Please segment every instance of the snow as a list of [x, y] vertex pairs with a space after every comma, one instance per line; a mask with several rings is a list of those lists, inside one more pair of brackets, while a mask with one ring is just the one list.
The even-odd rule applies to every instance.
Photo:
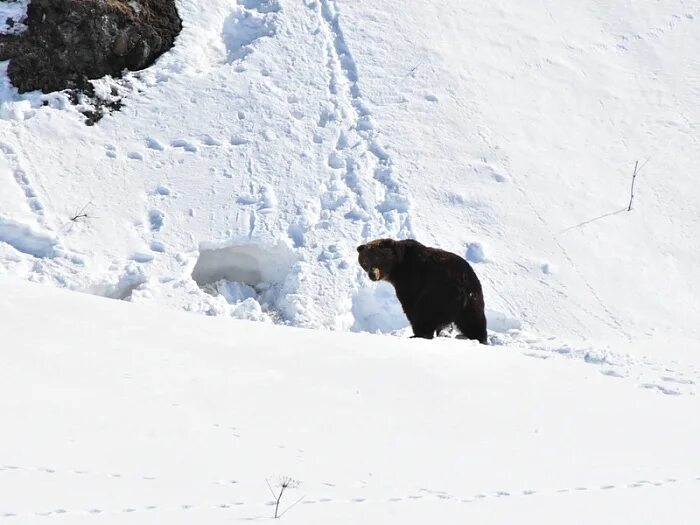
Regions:
[[[227, 315], [232, 312], [191, 280], [195, 265], [210, 255], [199, 250], [250, 244], [260, 266], [272, 265], [277, 293], [260, 305], [268, 315], [285, 324], [325, 329], [392, 332], [404, 326], [387, 291], [370, 284], [354, 262], [354, 246], [377, 236], [414, 237], [470, 259], [484, 284], [492, 329], [515, 326], [580, 344], [659, 352], [669, 337], [687, 344], [697, 339], [700, 314], [696, 199], [698, 63], [689, 51], [697, 45], [697, 9], [675, 0], [665, 0], [654, 7], [589, 5], [457, 2], [410, 9], [392, 0], [347, 2], [213, 1], [204, 9], [194, 0], [178, 2], [185, 26], [174, 48], [147, 70], [97, 82], [98, 92], [120, 92], [126, 106], [89, 129], [63, 94], [17, 94], [5, 80], [2, 92], [2, 215], [32, 239], [50, 239], [65, 248], [51, 263], [36, 266], [34, 249], [3, 250], [3, 273], [84, 291], [115, 282], [136, 263], [145, 280], [131, 301], [155, 301], [166, 307]], [[638, 178], [634, 210], [625, 212], [633, 162], [649, 160]], [[77, 223], [69, 219], [89, 203], [91, 214]]]
[[17, 34], [27, 29], [23, 22], [26, 15], [28, 0], [7, 0], [0, 4], [0, 34]]
[[[489, 246], [488, 261], [474, 265], [486, 284], [488, 306], [550, 334], [652, 351], [670, 352], [663, 338], [687, 337], [687, 346], [696, 347], [698, 310], [697, 238], [698, 214], [693, 203], [697, 194], [699, 64], [687, 54], [698, 45], [698, 7], [683, 1], [658, 2], [651, 5], [559, 2], [446, 2], [408, 10], [402, 1], [342, 3], [345, 36], [353, 50], [368, 43], [361, 56], [362, 86], [396, 166], [411, 190], [413, 229], [418, 238], [462, 254], [471, 242]], [[635, 160], [648, 163], [637, 180], [634, 211], [625, 213]], [[425, 95], [435, 95], [438, 103], [425, 101]], [[543, 272], [543, 262], [557, 271]]]
[[[280, 291], [261, 305], [269, 315], [287, 324], [332, 329], [366, 329], [352, 314], [354, 298], [359, 293], [369, 302], [372, 289], [358, 270], [353, 257], [355, 244], [376, 236], [411, 236], [408, 192], [394, 172], [391, 157], [362, 98], [355, 62], [344, 40], [337, 8], [333, 4], [285, 5], [270, 1], [237, 3], [213, 2], [203, 14], [193, 2], [180, 5], [185, 26], [176, 46], [153, 67], [115, 83], [118, 92], [127, 93], [123, 110], [106, 118], [92, 130], [84, 128], [73, 106], [38, 108], [49, 95], [6, 96], [7, 133], [3, 135], [3, 150], [12, 151], [12, 170], [25, 172], [25, 190], [36, 195], [41, 207], [50, 197], [52, 204], [41, 225], [67, 248], [64, 254], [81, 258], [80, 268], [67, 274], [64, 265], [36, 267], [5, 260], [5, 272], [35, 281], [52, 282], [78, 290], [100, 290], [105, 282], [117, 283], [126, 269], [138, 263], [145, 280], [130, 300], [156, 300], [163, 305], [192, 311], [230, 313], [217, 299], [194, 285], [201, 265], [212, 264], [211, 248], [256, 252], [253, 272], [274, 274], [264, 278]], [[69, 217], [90, 202], [91, 216], [69, 225]], [[205, 271], [221, 278], [230, 275], [230, 261]], [[23, 108], [31, 108], [31, 116], [21, 128], [14, 124], [28, 117]], [[240, 279], [250, 285], [251, 279], [243, 268]], [[64, 147], [68, 135], [77, 147]], [[191, 108], [196, 118], [181, 118]]]
[[18, 251], [36, 258], [54, 257], [55, 253], [55, 247], [57, 240], [48, 235], [34, 231], [28, 226], [4, 218], [0, 215], [0, 241], [8, 244]]
[[[301, 523], [570, 523], [686, 523], [696, 521], [700, 470], [697, 451], [700, 318], [698, 175], [700, 143], [700, 6], [683, 0], [642, 3], [455, 0], [415, 4], [391, 0], [177, 0], [184, 27], [173, 48], [145, 71], [95, 81], [97, 93], [122, 97], [123, 107], [89, 128], [66, 94], [17, 93], [0, 62], [0, 278], [0, 356], [0, 416], [6, 423], [0, 438], [0, 520], [67, 522], [214, 522], [271, 516], [266, 481], [287, 475], [303, 482], [284, 499], [287, 506], [304, 496], [283, 518]], [[356, 262], [356, 245], [377, 237], [414, 238], [468, 259], [484, 284], [490, 347], [445, 338], [430, 342], [407, 340], [410, 330], [390, 285], [370, 282]], [[20, 21], [27, 2], [0, 2], [0, 32], [23, 30], [5, 27], [8, 15]], [[627, 212], [633, 168], [640, 161], [633, 208]]]
[[[0, 411], [6, 424], [0, 434], [0, 519], [9, 523], [117, 523], [193, 523], [220, 523], [271, 518], [273, 510], [267, 485], [286, 475], [301, 483], [282, 499], [282, 510], [304, 497], [281, 518], [290, 523], [478, 522], [483, 523], [691, 523], [697, 518], [700, 460], [697, 454], [699, 369], [686, 368], [687, 388], [673, 397], [643, 387], [645, 378], [598, 373], [611, 365], [542, 348], [537, 359], [515, 346], [484, 346], [461, 340], [422, 341], [374, 335], [317, 331], [168, 311], [149, 305], [130, 304], [5, 278], [0, 281], [3, 324], [14, 328], [4, 333], [0, 379]], [[644, 374], [674, 374], [655, 370], [654, 363], [637, 363]]]

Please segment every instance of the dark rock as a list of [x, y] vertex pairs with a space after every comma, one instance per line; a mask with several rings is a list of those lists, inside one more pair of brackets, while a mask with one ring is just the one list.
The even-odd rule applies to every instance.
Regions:
[[18, 35], [0, 35], [0, 60], [10, 59], [8, 71], [11, 82], [21, 92], [40, 90], [46, 93], [66, 89], [90, 90], [89, 80], [109, 75], [120, 78], [124, 70], [139, 70], [149, 66], [163, 53], [172, 47], [182, 25], [173, 0], [33, 0], [28, 7], [25, 23], [29, 29]]

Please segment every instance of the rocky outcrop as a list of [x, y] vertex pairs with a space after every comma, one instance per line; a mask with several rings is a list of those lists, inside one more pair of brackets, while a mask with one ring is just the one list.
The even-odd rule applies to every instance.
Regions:
[[29, 28], [18, 35], [0, 35], [0, 60], [10, 59], [8, 71], [11, 82], [21, 92], [40, 90], [46, 93], [66, 89], [90, 89], [88, 80], [110, 75], [118, 77], [126, 70], [140, 70], [150, 65], [163, 53], [172, 47], [182, 25], [173, 0], [31, 0], [24, 23]]

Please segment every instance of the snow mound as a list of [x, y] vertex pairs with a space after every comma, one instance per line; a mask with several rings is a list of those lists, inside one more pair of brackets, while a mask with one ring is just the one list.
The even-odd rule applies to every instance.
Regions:
[[131, 300], [134, 291], [148, 281], [147, 277], [142, 267], [137, 264], [131, 264], [119, 275], [115, 282], [105, 282], [91, 286], [84, 291], [93, 295], [120, 300]]
[[408, 321], [395, 295], [395, 291], [389, 283], [380, 282], [375, 285], [368, 285], [361, 287], [353, 297], [352, 306], [352, 312], [354, 320], [351, 330], [356, 332], [389, 333], [404, 329], [408, 326]]
[[0, 216], [0, 241], [9, 244], [16, 250], [22, 253], [38, 258], [50, 258], [56, 256], [56, 249], [58, 241], [55, 237], [49, 234], [38, 231], [34, 228]]
[[222, 36], [226, 47], [228, 63], [232, 63], [249, 55], [253, 50], [251, 46], [255, 41], [261, 38], [274, 36], [277, 24], [276, 14], [280, 8], [277, 0], [246, 0], [239, 0], [237, 8], [229, 15], [224, 24]]

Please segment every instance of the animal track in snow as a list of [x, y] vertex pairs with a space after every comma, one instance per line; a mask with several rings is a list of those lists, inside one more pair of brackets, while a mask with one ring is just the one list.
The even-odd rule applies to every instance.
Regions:
[[4, 464], [0, 466], [0, 474], [4, 471], [11, 472], [37, 473], [47, 475], [76, 476], [83, 477], [88, 476], [101, 478], [105, 479], [108, 478], [116, 480], [133, 481], [154, 481], [159, 479], [153, 476], [142, 476], [126, 475], [121, 473], [107, 472], [92, 472], [80, 469], [64, 469], [42, 466], [16, 465]]
[[129, 159], [135, 160], [139, 160], [142, 161], [144, 158], [142, 153], [136, 151], [132, 151], [126, 154]]
[[237, 5], [224, 23], [222, 35], [227, 54], [226, 61], [230, 64], [243, 60], [253, 52], [252, 44], [261, 38], [275, 36], [277, 29], [277, 14], [280, 10], [279, 0], [239, 0]]
[[[388, 502], [397, 504], [403, 502], [408, 503], [429, 498], [444, 501], [456, 501], [466, 504], [472, 504], [481, 500], [496, 500], [505, 498], [568, 494], [598, 490], [632, 490], [666, 486], [680, 482], [693, 483], [700, 482], [700, 476], [680, 480], [674, 477], [668, 477], [654, 481], [644, 479], [625, 483], [567, 487], [542, 490], [497, 490], [477, 493], [470, 496], [454, 496], [444, 491], [420, 488], [418, 494], [412, 494], [404, 497], [396, 496], [386, 496], [368, 497], [363, 495], [334, 499], [327, 497], [306, 500], [307, 504], [323, 503], [328, 504], [341, 504], [346, 503], [355, 504]], [[129, 505], [113, 510], [95, 507], [84, 510], [71, 510], [62, 506], [49, 511], [29, 512], [25, 514], [6, 510], [0, 517], [11, 518], [26, 516], [81, 515], [89, 514], [96, 515], [106, 513], [110, 514], [167, 511], [188, 511], [196, 509], [226, 510], [248, 504], [243, 501], [225, 502], [200, 505], [185, 503], [163, 508], [156, 505]], [[63, 471], [45, 467], [21, 467], [13, 465], [1, 465], [0, 472], [21, 470], [45, 474], [75, 474], [79, 472], [90, 474], [86, 471], [70, 470]], [[136, 477], [112, 473], [110, 474], [92, 474], [113, 479], [117, 483], [123, 479], [136, 480], [158, 479], [145, 476]], [[187, 482], [199, 485], [215, 484], [220, 485], [238, 485], [238, 480], [199, 481], [189, 479]], [[327, 487], [336, 487], [333, 483], [326, 482], [319, 484]], [[270, 506], [275, 505], [274, 500], [263, 504]], [[164, 480], [171, 484], [173, 480]]]
[[256, 211], [264, 214], [273, 212], [277, 206], [277, 198], [273, 187], [269, 184], [264, 184], [259, 186], [255, 191], [252, 187], [250, 192], [240, 194], [237, 199], [237, 203], [244, 205], [256, 205]]
[[0, 150], [8, 161], [15, 181], [24, 195], [27, 203], [30, 209], [35, 216], [39, 224], [45, 225], [44, 208], [26, 172], [21, 165], [18, 154], [10, 144], [0, 141]]
[[469, 167], [470, 171], [481, 177], [488, 178], [500, 183], [504, 183], [510, 180], [508, 176], [500, 171], [499, 169], [491, 164], [483, 162], [474, 162]]
[[612, 369], [609, 369], [605, 370], [600, 370], [603, 375], [614, 377], [621, 378], [625, 377], [625, 374], [617, 370]]
[[662, 376], [661, 379], [662, 381], [680, 384], [685, 385], [694, 385], [695, 383], [693, 380], [681, 378], [674, 377]]
[[223, 144], [220, 140], [215, 138], [210, 135], [204, 135], [201, 140], [202, 144], [206, 146], [220, 146]]
[[540, 267], [541, 272], [545, 275], [550, 275], [554, 273], [555, 273], [556, 269], [552, 263], [547, 262], [543, 262]]
[[229, 141], [231, 145], [236, 146], [240, 146], [245, 145], [250, 143], [251, 142], [247, 139], [239, 136], [232, 136]]
[[664, 394], [669, 395], [681, 395], [681, 391], [671, 388], [667, 387], [663, 385], [651, 383], [644, 383], [639, 386], [645, 389], [656, 390]]
[[240, 5], [247, 9], [256, 11], [260, 13], [276, 13], [280, 11], [279, 0], [238, 0]]
[[154, 252], [161, 253], [166, 253], [166, 249], [165, 244], [159, 241], [152, 241], [149, 245], [150, 249]]
[[[339, 180], [334, 174], [328, 186], [333, 187], [331, 194], [322, 194], [321, 199], [322, 208], [333, 211], [338, 210], [347, 221], [366, 223], [361, 234], [369, 236], [381, 235], [399, 237], [411, 237], [411, 229], [408, 214], [408, 199], [395, 177], [390, 156], [378, 141], [378, 134], [371, 115], [363, 100], [359, 84], [358, 69], [347, 43], [340, 22], [340, 14], [334, 0], [321, 0], [308, 5], [315, 12], [325, 44], [329, 105], [320, 109], [318, 124], [319, 130], [313, 140], [320, 145], [331, 130], [336, 130], [336, 148], [328, 153], [327, 162], [330, 169], [342, 171]], [[343, 184], [343, 188], [338, 188], [337, 181]], [[329, 201], [336, 203], [329, 206]]]
[[165, 214], [161, 211], [157, 209], [151, 209], [149, 212], [149, 222], [151, 231], [160, 231], [164, 224], [165, 218]]
[[140, 252], [134, 252], [129, 258], [134, 261], [138, 263], [147, 263], [152, 262], [154, 258], [153, 254]]
[[630, 33], [619, 35], [616, 48], [626, 51], [634, 44], [642, 43], [647, 40], [656, 40], [676, 29], [682, 24], [688, 23], [694, 21], [696, 17], [700, 16], [700, 8], [694, 12], [687, 12], [680, 14], [673, 14], [667, 17], [658, 25], [641, 34], [630, 34]]
[[153, 195], [157, 195], [166, 197], [167, 196], [171, 196], [171, 190], [166, 186], [162, 185], [158, 185], [153, 191]]
[[191, 142], [183, 139], [177, 139], [172, 141], [171, 142], [171, 146], [175, 148], [181, 148], [187, 152], [196, 153], [198, 150], [197, 146]]
[[545, 340], [538, 338], [531, 338], [516, 329], [510, 333], [494, 333], [490, 340], [491, 344], [496, 345], [508, 343], [517, 348], [526, 356], [543, 359], [559, 356], [565, 358], [579, 360], [583, 363], [598, 367], [601, 374], [612, 378], [631, 382], [642, 388], [670, 396], [687, 395], [695, 395], [700, 379], [698, 372], [682, 372], [648, 358], [639, 358], [626, 354], [589, 348], [575, 348], [567, 344], [558, 343], [552, 338]]
[[146, 139], [146, 146], [150, 149], [158, 151], [163, 151], [165, 150], [165, 146], [158, 140], [154, 138], [150, 137]]

